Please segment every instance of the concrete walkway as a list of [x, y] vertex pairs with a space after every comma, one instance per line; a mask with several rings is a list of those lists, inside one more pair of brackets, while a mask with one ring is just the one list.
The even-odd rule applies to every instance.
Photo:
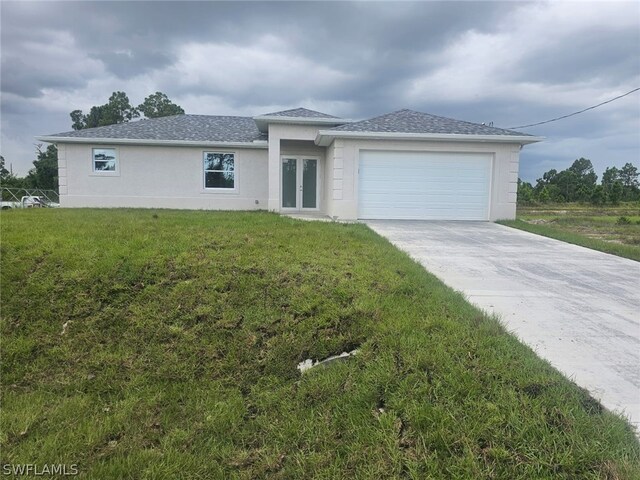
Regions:
[[587, 389], [609, 409], [624, 413], [636, 427], [640, 429], [640, 263], [492, 223], [474, 222], [366, 221], [371, 228], [405, 251], [448, 285], [464, 293], [471, 302], [491, 313], [497, 314], [507, 329], [579, 385]]

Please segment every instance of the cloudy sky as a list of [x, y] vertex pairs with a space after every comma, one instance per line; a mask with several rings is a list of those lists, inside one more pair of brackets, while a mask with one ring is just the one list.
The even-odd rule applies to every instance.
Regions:
[[[1, 153], [17, 174], [25, 174], [34, 158], [35, 135], [70, 131], [69, 111], [105, 103], [113, 90], [125, 91], [135, 106], [154, 91], [162, 91], [191, 114], [230, 114], [251, 116], [292, 107], [303, 106], [347, 118], [360, 119], [404, 108], [476, 122], [493, 122], [496, 127], [512, 127], [544, 120], [572, 112], [609, 99], [640, 86], [640, 2], [462, 2], [330, 2], [53, 2], [1, 1]], [[566, 120], [521, 130], [548, 138], [545, 142], [525, 147], [522, 154], [521, 177], [532, 182], [549, 168], [564, 169], [580, 156], [591, 158], [599, 175], [606, 166], [631, 162], [640, 167], [640, 91], [604, 106]]]

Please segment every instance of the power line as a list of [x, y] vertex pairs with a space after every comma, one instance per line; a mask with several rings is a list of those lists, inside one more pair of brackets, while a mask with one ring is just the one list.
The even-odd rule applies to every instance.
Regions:
[[511, 127], [507, 127], [510, 129], [517, 129], [526, 128], [530, 127], [544, 124], [556, 121], [563, 119], [594, 109], [598, 107], [612, 102], [618, 99], [622, 98], [640, 90], [640, 86], [626, 93], [606, 101], [598, 104], [573, 113], [562, 116], [548, 120], [536, 123], [526, 125]]

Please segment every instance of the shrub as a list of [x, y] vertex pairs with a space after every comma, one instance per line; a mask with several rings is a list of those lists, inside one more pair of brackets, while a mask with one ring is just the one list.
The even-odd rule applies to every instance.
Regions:
[[616, 222], [617, 225], [629, 225], [633, 222], [630, 219], [625, 216], [622, 216], [618, 218]]

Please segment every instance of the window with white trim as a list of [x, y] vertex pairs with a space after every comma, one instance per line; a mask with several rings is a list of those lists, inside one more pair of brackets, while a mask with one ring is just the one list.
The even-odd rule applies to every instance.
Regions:
[[118, 165], [117, 152], [115, 148], [92, 148], [92, 168], [94, 172], [108, 172], [115, 173], [118, 169]]
[[204, 152], [204, 187], [208, 189], [228, 189], [230, 190], [235, 188], [235, 155], [231, 153]]

